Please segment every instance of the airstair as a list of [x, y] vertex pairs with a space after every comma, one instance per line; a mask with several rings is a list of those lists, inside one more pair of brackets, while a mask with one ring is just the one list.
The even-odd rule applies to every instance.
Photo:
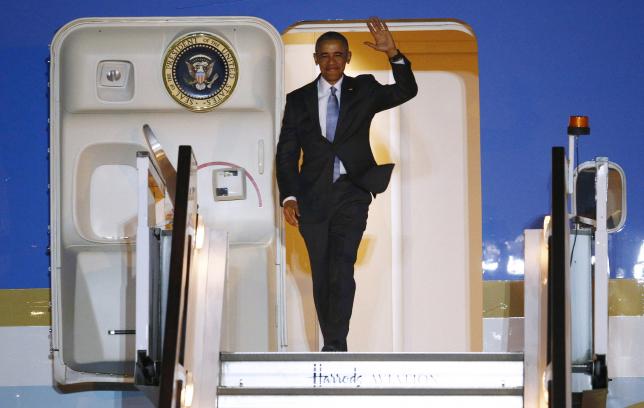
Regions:
[[523, 354], [519, 353], [276, 353], [223, 353], [221, 357], [221, 364], [217, 406], [221, 408], [240, 408], [261, 407], [265, 408], [312, 407], [368, 407], [372, 408], [385, 407], [523, 407]]

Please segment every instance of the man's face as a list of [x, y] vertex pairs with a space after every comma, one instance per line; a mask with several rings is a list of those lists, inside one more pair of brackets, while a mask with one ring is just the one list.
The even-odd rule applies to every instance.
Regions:
[[341, 41], [335, 40], [329, 40], [321, 43], [318, 50], [314, 55], [314, 59], [317, 65], [319, 66], [322, 77], [331, 84], [335, 83], [342, 77], [346, 64], [350, 61], [351, 55], [350, 51], [345, 47]]

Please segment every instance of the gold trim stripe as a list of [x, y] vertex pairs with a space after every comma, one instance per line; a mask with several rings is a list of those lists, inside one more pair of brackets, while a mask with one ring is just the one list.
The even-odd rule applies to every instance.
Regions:
[[[397, 31], [393, 33], [398, 48], [408, 57], [416, 71], [436, 71], [465, 72], [478, 75], [478, 57], [477, 43], [475, 38], [463, 32], [451, 30], [428, 31]], [[374, 41], [369, 32], [343, 32], [350, 44], [350, 49], [353, 55], [348, 67], [349, 71], [367, 71], [390, 70], [390, 65], [388, 60], [385, 56], [363, 44], [366, 41]], [[310, 44], [312, 51], [315, 41], [323, 32], [287, 33], [281, 36], [285, 45], [303, 45]]]
[[[483, 281], [483, 318], [489, 318], [524, 317], [524, 289], [523, 280], [518, 281]], [[609, 316], [644, 316], [644, 283], [634, 279], [609, 279]]]
[[520, 317], [524, 317], [524, 286], [523, 281], [483, 281], [483, 318], [499, 318]]
[[50, 301], [50, 290], [46, 288], [44, 289], [6, 289], [0, 290], [0, 327], [11, 326], [48, 326], [51, 324]]
[[611, 279], [609, 282], [609, 316], [640, 316], [644, 315], [644, 283], [634, 279]]
[[[49, 326], [51, 321], [49, 305], [50, 301], [50, 289], [6, 289], [0, 290], [0, 327], [13, 326]], [[492, 318], [523, 317], [524, 313], [523, 304], [524, 289], [522, 281], [483, 281], [483, 318]], [[633, 279], [610, 279], [609, 284], [609, 316], [644, 316], [644, 283]]]

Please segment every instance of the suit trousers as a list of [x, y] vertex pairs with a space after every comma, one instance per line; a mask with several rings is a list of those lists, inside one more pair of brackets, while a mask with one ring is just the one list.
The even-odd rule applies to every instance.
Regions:
[[371, 193], [353, 184], [345, 174], [332, 184], [327, 215], [321, 222], [307, 223], [304, 215], [305, 209], [301, 209], [302, 215], [299, 228], [305, 242], [309, 256], [312, 272], [314, 302], [325, 346], [331, 346], [340, 351], [347, 351], [346, 339], [349, 331], [349, 322], [351, 317], [355, 292], [354, 267], [357, 257], [357, 252], [366, 226], [369, 206], [372, 200]]

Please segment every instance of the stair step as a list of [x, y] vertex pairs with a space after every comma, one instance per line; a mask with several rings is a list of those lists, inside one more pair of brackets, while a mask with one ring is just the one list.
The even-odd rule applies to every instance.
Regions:
[[470, 353], [415, 353], [411, 352], [403, 353], [340, 352], [223, 352], [220, 358], [221, 362], [236, 361], [514, 361], [523, 362], [524, 353], [480, 353], [476, 352]]
[[422, 389], [380, 388], [354, 388], [352, 389], [316, 388], [238, 388], [218, 387], [218, 396], [234, 395], [245, 396], [292, 396], [296, 395], [305, 396], [328, 396], [333, 395], [356, 396], [467, 396], [522, 396], [523, 392], [522, 388], [486, 389]]
[[220, 385], [225, 389], [347, 389], [351, 390], [366, 389], [469, 390], [521, 390], [523, 386], [523, 355], [519, 353], [227, 353], [221, 355], [221, 370]]
[[243, 389], [237, 388], [233, 389], [220, 387], [218, 391], [218, 408], [329, 408], [355, 408], [359, 407], [380, 408], [402, 407], [409, 408], [461, 408], [466, 407], [489, 408], [519, 408], [523, 407], [522, 389], [376, 389], [359, 388], [355, 389], [269, 389], [249, 388]]

